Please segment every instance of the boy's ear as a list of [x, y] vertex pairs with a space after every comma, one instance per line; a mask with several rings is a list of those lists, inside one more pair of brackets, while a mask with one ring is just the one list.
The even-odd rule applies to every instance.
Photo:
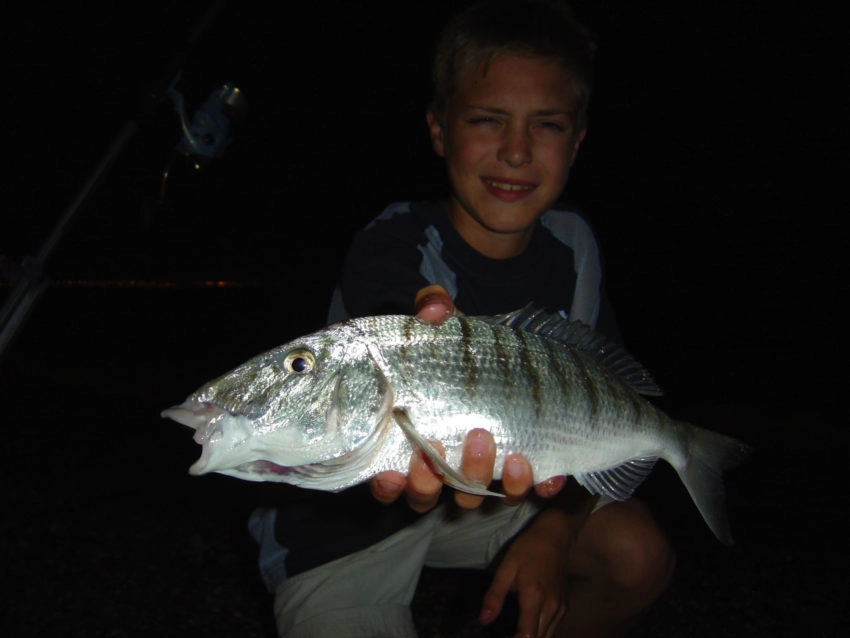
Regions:
[[587, 132], [586, 127], [580, 131], [576, 137], [575, 145], [574, 148], [574, 152], [577, 152], [581, 144], [585, 137]]
[[430, 138], [432, 143], [432, 147], [436, 154], [441, 157], [445, 157], [445, 148], [444, 131], [435, 112], [432, 108], [429, 108], [426, 113], [426, 121], [428, 125]]

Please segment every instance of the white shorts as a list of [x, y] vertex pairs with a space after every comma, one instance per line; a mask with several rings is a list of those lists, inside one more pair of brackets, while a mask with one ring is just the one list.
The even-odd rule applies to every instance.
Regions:
[[413, 638], [417, 636], [409, 608], [423, 566], [439, 568], [486, 568], [504, 544], [517, 534], [541, 508], [535, 499], [528, 499], [514, 508], [495, 502], [492, 508], [467, 510], [440, 505], [414, 523], [372, 546], [289, 578], [276, 588], [274, 608], [279, 638], [326, 638], [331, 635], [349, 638]]

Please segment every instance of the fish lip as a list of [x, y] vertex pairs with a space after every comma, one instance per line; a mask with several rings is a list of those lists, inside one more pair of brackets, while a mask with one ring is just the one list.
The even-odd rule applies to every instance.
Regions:
[[294, 474], [298, 474], [298, 467], [286, 466], [280, 465], [268, 460], [264, 459], [250, 462], [234, 469], [238, 472], [245, 472], [250, 474], [263, 475], [271, 474], [277, 476], [284, 476]]
[[180, 424], [196, 430], [205, 425], [210, 421], [226, 411], [208, 402], [202, 402], [195, 399], [188, 399], [181, 404], [173, 406], [164, 410], [160, 413], [161, 417], [170, 419]]
[[[250, 480], [258, 480], [252, 477], [259, 476], [285, 476], [299, 473], [297, 467], [282, 466], [267, 460], [258, 460], [243, 464], [228, 470], [212, 470], [232, 475]], [[202, 452], [202, 456], [189, 467], [189, 475], [197, 476], [209, 473], [210, 460]]]
[[196, 399], [189, 399], [182, 404], [166, 409], [161, 412], [162, 417], [171, 419], [194, 430], [193, 441], [205, 447], [215, 435], [222, 435], [221, 421], [227, 417], [237, 418], [241, 415], [235, 415], [208, 401], [200, 401]]

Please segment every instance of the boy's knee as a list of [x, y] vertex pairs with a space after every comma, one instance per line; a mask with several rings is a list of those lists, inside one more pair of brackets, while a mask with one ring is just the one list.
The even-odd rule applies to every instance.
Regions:
[[605, 520], [601, 520], [595, 535], [595, 544], [610, 584], [619, 590], [641, 593], [650, 601], [661, 594], [671, 579], [676, 563], [675, 553], [669, 540], [642, 503], [626, 502], [619, 508], [606, 513], [602, 509], [598, 514], [605, 514]]
[[675, 552], [669, 540], [650, 515], [634, 517], [630, 525], [624, 525], [612, 531], [609, 540], [607, 561], [609, 577], [613, 586], [617, 589], [630, 592], [649, 603], [655, 600], [666, 588], [672, 576], [676, 562]]
[[611, 577], [619, 587], [630, 590], [646, 592], [648, 597], [657, 597], [666, 587], [673, 574], [676, 560], [675, 553], [667, 537], [656, 527], [632, 530], [633, 533], [624, 533], [618, 543], [616, 554], [613, 558]]

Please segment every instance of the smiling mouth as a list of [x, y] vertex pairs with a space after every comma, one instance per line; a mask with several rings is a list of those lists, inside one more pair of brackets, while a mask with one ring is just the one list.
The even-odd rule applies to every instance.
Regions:
[[533, 190], [536, 186], [532, 184], [523, 184], [509, 183], [507, 182], [484, 178], [482, 181], [489, 187], [498, 190], [508, 192], [525, 192]]

